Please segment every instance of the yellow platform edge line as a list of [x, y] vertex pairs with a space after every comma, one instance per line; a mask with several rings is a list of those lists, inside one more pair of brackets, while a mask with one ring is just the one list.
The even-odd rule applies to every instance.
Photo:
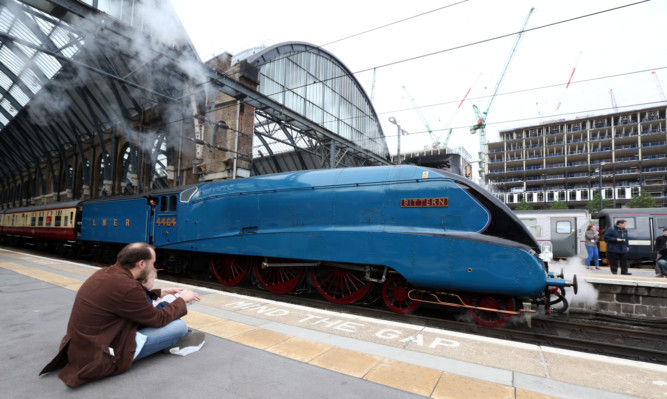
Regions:
[[82, 284], [82, 281], [55, 273], [38, 269], [9, 262], [4, 261], [0, 261], [0, 267], [42, 281], [56, 285], [66, 287], [71, 287]]
[[[287, 358], [355, 377], [408, 392], [436, 399], [445, 398], [502, 398], [513, 399], [517, 397], [518, 389], [514, 387], [458, 375], [408, 363], [358, 352], [302, 338], [294, 337], [246, 324], [218, 318], [204, 313], [189, 310], [188, 314], [183, 319], [191, 327], [212, 335]], [[548, 399], [556, 397], [520, 389], [520, 396], [527, 399], [532, 398]], [[210, 322], [211, 319], [218, 319], [218, 322]], [[225, 327], [231, 327], [228, 332]]]

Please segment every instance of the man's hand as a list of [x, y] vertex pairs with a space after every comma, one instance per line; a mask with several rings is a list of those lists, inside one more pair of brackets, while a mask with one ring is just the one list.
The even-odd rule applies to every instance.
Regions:
[[181, 293], [180, 298], [181, 298], [188, 304], [192, 303], [194, 301], [200, 302], [200, 298], [198, 294], [192, 291], [188, 290], [183, 290]]
[[623, 242], [623, 239], [621, 238], [617, 238], [618, 243], [619, 242]]

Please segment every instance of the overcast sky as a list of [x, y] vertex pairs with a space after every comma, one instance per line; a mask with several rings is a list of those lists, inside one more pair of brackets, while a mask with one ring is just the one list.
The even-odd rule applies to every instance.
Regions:
[[[411, 134], [402, 138], [401, 152], [420, 150], [433, 142], [401, 87], [406, 86], [437, 138], [443, 140], [450, 126], [454, 128], [449, 147], [463, 146], [477, 160], [479, 137], [468, 132], [474, 123], [473, 103], [485, 111], [517, 36], [489, 40], [519, 31], [531, 8], [535, 8], [526, 28], [523, 36], [488, 116], [487, 138], [491, 142], [499, 140], [498, 131], [560, 119], [569, 119], [614, 112], [609, 91], [613, 91], [619, 110], [636, 109], [659, 104], [662, 99], [652, 71], [656, 73], [663, 87], [667, 90], [667, 0], [654, 0], [607, 12], [601, 11], [636, 3], [632, 0], [582, 0], [536, 1], [523, 0], [415, 1], [359, 1], [341, 0], [331, 2], [284, 0], [237, 2], [214, 0], [171, 0], [203, 61], [224, 51], [235, 54], [252, 47], [267, 46], [288, 41], [299, 41], [322, 45], [385, 25], [392, 25], [323, 46], [352, 70], [370, 97], [373, 84], [373, 68], [376, 68], [374, 103], [392, 154], [396, 152], [396, 128], [387, 121], [391, 115]], [[457, 113], [457, 105], [471, 87], [468, 98]], [[570, 88], [564, 89], [576, 65]], [[426, 14], [403, 22], [393, 23], [422, 13]], [[575, 20], [541, 28], [570, 18]], [[390, 65], [384, 65], [414, 58], [418, 58]]]

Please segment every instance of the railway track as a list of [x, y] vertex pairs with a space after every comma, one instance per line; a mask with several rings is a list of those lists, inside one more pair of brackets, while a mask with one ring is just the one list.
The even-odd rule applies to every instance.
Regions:
[[[532, 318], [530, 328], [524, 321], [502, 328], [490, 328], [455, 319], [455, 312], [447, 312], [443, 315], [442, 308], [424, 307], [413, 314], [401, 315], [387, 310], [381, 302], [359, 305], [338, 305], [318, 297], [317, 293], [311, 294], [304, 290], [298, 294], [277, 295], [246, 286], [227, 287], [215, 282], [179, 278], [172, 276], [161, 276], [162, 279], [244, 295], [321, 309], [338, 311], [344, 313], [389, 321], [404, 322], [430, 327], [531, 344], [558, 348], [657, 364], [667, 364], [667, 322], [656, 322], [654, 326], [648, 325], [643, 326], [629, 325], [627, 319], [612, 320], [590, 313], [571, 315], [536, 316]], [[638, 321], [635, 324], [653, 324]]]

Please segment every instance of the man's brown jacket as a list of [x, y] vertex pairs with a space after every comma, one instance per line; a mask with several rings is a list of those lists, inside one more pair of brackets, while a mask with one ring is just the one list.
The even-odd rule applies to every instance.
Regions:
[[187, 314], [187, 307], [183, 299], [179, 298], [164, 308], [158, 310], [147, 300], [145, 292], [140, 282], [134, 279], [130, 271], [119, 265], [114, 265], [99, 270], [89, 277], [79, 289], [74, 302], [65, 337], [61, 341], [59, 353], [40, 373], [39, 375], [62, 368], [59, 376], [69, 387], [76, 387], [87, 382], [122, 373], [130, 369], [136, 347], [135, 334], [139, 326], [143, 326], [159, 328]]

